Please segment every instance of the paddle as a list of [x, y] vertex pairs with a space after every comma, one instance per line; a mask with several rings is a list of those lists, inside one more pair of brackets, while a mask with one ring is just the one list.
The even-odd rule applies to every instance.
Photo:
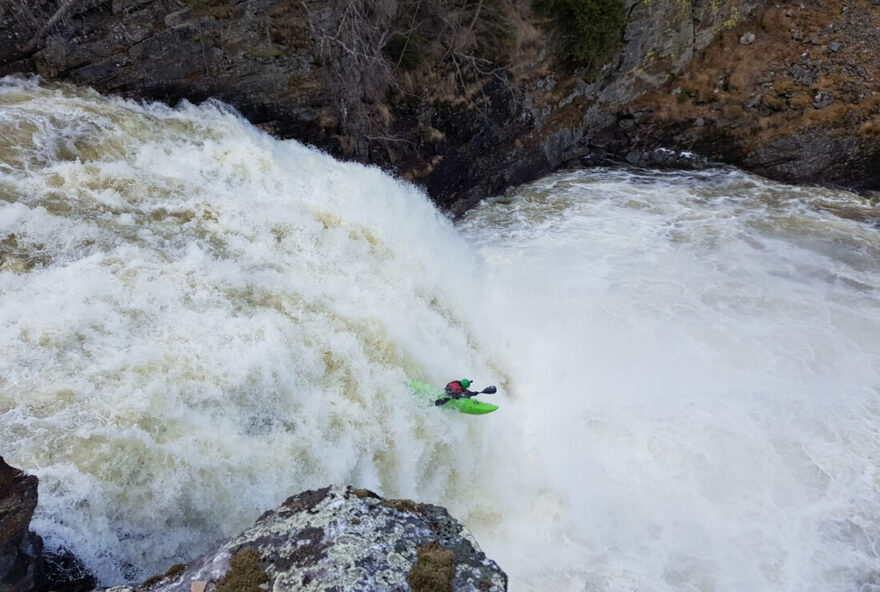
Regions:
[[482, 390], [482, 391], [456, 397], [452, 396], [439, 399], [435, 401], [435, 406], [441, 406], [453, 399], [465, 398], [469, 398], [479, 394], [494, 394], [497, 390], [495, 386], [489, 386]]

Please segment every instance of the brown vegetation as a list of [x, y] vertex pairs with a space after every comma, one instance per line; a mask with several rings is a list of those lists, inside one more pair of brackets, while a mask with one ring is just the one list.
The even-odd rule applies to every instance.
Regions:
[[186, 565], [182, 563], [178, 563], [171, 566], [164, 575], [155, 575], [148, 578], [141, 584], [141, 587], [148, 588], [164, 580], [173, 578], [181, 574], [186, 569]]
[[268, 581], [268, 576], [260, 565], [260, 555], [254, 548], [242, 548], [230, 559], [230, 568], [222, 580], [217, 585], [216, 592], [263, 592], [261, 585]]
[[453, 552], [436, 542], [431, 542], [418, 546], [417, 551], [417, 561], [410, 573], [407, 580], [412, 592], [453, 592], [452, 582], [455, 574]]
[[[747, 21], [723, 33], [700, 56], [696, 56], [687, 71], [664, 87], [644, 96], [633, 107], [653, 110], [652, 122], [657, 123], [701, 120], [726, 129], [748, 151], [810, 126], [823, 126], [862, 136], [880, 127], [880, 95], [876, 90], [880, 72], [880, 8], [867, 1], [850, 2], [813, 0], [780, 2], [767, 9], [759, 21]], [[748, 32], [756, 34], [753, 43], [740, 42]]]

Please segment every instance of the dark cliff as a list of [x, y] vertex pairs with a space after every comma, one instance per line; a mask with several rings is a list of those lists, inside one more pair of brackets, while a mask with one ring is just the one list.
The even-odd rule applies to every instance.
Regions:
[[42, 540], [29, 530], [30, 521], [37, 504], [37, 478], [23, 473], [8, 465], [0, 456], [0, 589], [10, 592], [26, 592], [33, 589], [39, 576], [39, 558], [42, 551]]
[[38, 479], [10, 466], [0, 456], [0, 591], [5, 592], [82, 592], [93, 588], [96, 582], [75, 556], [65, 549], [45, 553], [41, 537], [28, 529], [38, 502]]
[[544, 1], [545, 9], [537, 12], [529, 0], [493, 0], [418, 2], [367, 0], [155, 0], [3, 0], [0, 17], [0, 74], [36, 72], [47, 78], [70, 81], [124, 96], [167, 101], [218, 99], [235, 106], [248, 119], [276, 135], [311, 143], [340, 158], [375, 164], [426, 187], [437, 203], [457, 215], [485, 196], [559, 168], [611, 155], [636, 164], [676, 164], [664, 147], [732, 163], [777, 179], [874, 188], [880, 184], [880, 98], [874, 92], [880, 61], [875, 54], [880, 7], [874, 2], [730, 0], [624, 0], [620, 28], [610, 32], [613, 43], [579, 67], [564, 58], [566, 35], [563, 6], [586, 5], [599, 0]]

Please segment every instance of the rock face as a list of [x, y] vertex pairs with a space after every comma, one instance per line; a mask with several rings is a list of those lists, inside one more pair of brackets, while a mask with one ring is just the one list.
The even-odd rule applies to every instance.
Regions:
[[880, 75], [880, 56], [875, 50], [880, 41], [880, 5], [852, 4], [834, 1], [779, 2], [761, 12], [760, 18], [738, 24], [723, 32], [683, 70], [682, 74], [631, 102], [626, 129], [611, 140], [634, 162], [649, 163], [651, 150], [659, 144], [680, 150], [689, 150], [738, 165], [760, 174], [788, 181], [818, 183], [877, 189], [880, 185], [880, 96], [875, 89]]
[[96, 580], [72, 553], [63, 549], [58, 552], [44, 553], [42, 538], [28, 530], [38, 499], [38, 479], [10, 466], [0, 456], [0, 592], [29, 592], [33, 591], [78, 592], [93, 589]]
[[[436, 591], [475, 592], [503, 591], [507, 589], [507, 577], [495, 562], [487, 558], [469, 532], [441, 507], [404, 500], [386, 500], [367, 490], [335, 486], [301, 493], [286, 500], [280, 507], [261, 516], [254, 526], [238, 535], [216, 550], [206, 554], [185, 566], [175, 566], [164, 576], [152, 578], [136, 589], [153, 592], [242, 592], [261, 589], [304, 592], [337, 591]], [[110, 589], [119, 592], [136, 590], [126, 586]]]
[[880, 188], [880, 98], [877, 94], [880, 4], [826, 0], [621, 0], [627, 16], [618, 54], [598, 72], [570, 71], [561, 65], [554, 52], [564, 34], [553, 19], [535, 15], [531, 0], [438, 1], [427, 3], [333, 0], [7, 0], [0, 4], [0, 75], [29, 71], [131, 97], [166, 101], [220, 99], [271, 133], [313, 144], [340, 158], [375, 164], [424, 186], [440, 206], [457, 215], [484, 197], [559, 168], [610, 156], [638, 164], [676, 164], [668, 150], [685, 151], [741, 166], [779, 180]]
[[10, 466], [0, 456], [0, 590], [7, 592], [27, 592], [34, 588], [39, 575], [39, 561], [42, 549], [42, 541], [38, 536], [28, 531], [30, 522], [37, 504], [37, 492], [38, 482], [37, 477], [26, 475], [19, 470]]

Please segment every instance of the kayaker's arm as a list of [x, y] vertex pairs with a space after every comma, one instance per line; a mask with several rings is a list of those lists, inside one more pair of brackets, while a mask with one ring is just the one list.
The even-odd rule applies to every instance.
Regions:
[[440, 406], [450, 401], [451, 400], [463, 398], [470, 398], [479, 394], [493, 394], [497, 391], [495, 386], [489, 386], [479, 392], [475, 392], [465, 389], [464, 393], [456, 394], [451, 394], [445, 397], [436, 400], [434, 405]]

